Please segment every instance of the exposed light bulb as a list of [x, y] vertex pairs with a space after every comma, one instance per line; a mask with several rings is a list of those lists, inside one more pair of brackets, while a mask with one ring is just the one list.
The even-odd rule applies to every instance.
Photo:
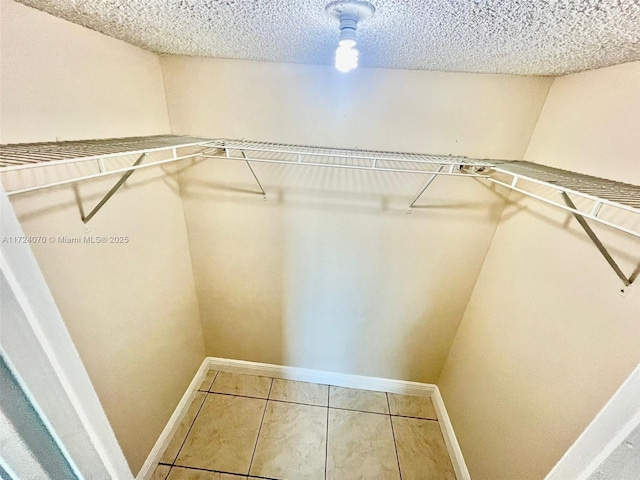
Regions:
[[356, 33], [358, 21], [369, 18], [375, 13], [375, 7], [365, 0], [337, 0], [330, 3], [326, 6], [326, 11], [331, 15], [340, 21], [340, 36], [337, 48], [335, 54], [335, 66], [338, 71], [346, 73], [358, 67], [358, 61], [359, 51], [355, 48], [356, 44]]
[[357, 42], [353, 39], [341, 39], [338, 44], [341, 46], [346, 47], [355, 47], [356, 43]]
[[346, 44], [340, 44], [336, 50], [335, 59], [335, 66], [338, 71], [345, 73], [350, 71], [358, 67], [358, 59], [359, 53], [355, 46], [355, 42]]

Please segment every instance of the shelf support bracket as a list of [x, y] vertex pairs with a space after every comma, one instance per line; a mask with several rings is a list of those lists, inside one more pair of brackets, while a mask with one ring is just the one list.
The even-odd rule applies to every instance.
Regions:
[[[595, 245], [617, 275], [622, 281], [626, 287], [630, 286], [632, 282], [622, 271], [595, 233], [586, 221], [583, 216], [573, 212], [571, 212], [582, 227], [591, 240]], [[575, 205], [567, 193], [561, 190], [561, 194], [565, 203], [572, 209], [576, 209]]]
[[[111, 189], [103, 198], [93, 209], [90, 213], [82, 218], [83, 223], [87, 224], [91, 219], [106, 203], [116, 192], [125, 182], [133, 173], [136, 170], [130, 170], [125, 173]], [[132, 166], [138, 166], [142, 161], [146, 155], [146, 153], [142, 153]]]
[[440, 172], [444, 169], [445, 165], [440, 165], [437, 170], [427, 181], [425, 185], [421, 190], [413, 199], [407, 210], [406, 214], [411, 214], [414, 205], [420, 197], [437, 177], [439, 172]]
[[247, 164], [250, 170], [260, 189], [263, 195], [263, 200], [267, 201], [267, 195], [263, 187], [251, 165], [244, 151], [242, 150], [241, 149], [241, 153]]

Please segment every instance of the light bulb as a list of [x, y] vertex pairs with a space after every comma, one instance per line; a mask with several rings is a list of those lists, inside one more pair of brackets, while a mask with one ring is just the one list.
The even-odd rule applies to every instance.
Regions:
[[356, 43], [357, 42], [353, 39], [342, 39], [337, 43], [341, 46], [346, 47], [352, 48], [350, 47], [355, 47]]
[[338, 71], [346, 73], [358, 67], [358, 57], [359, 53], [355, 46], [355, 41], [345, 41], [340, 43], [336, 50], [335, 59], [335, 66]]
[[338, 45], [335, 54], [335, 68], [341, 72], [348, 72], [358, 67], [358, 59], [359, 51], [355, 48], [357, 38], [356, 33], [359, 21], [365, 20], [371, 17], [375, 12], [375, 8], [372, 4], [365, 0], [334, 0], [325, 6], [326, 13], [339, 20], [340, 24], [340, 35]]

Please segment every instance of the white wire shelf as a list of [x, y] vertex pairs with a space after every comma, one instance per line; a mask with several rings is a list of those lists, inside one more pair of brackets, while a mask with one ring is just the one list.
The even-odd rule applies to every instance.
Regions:
[[[640, 225], [640, 186], [634, 185], [582, 174], [524, 161], [512, 161], [498, 164], [494, 166], [492, 175], [487, 180], [572, 213], [616, 229], [640, 238], [640, 232], [627, 225]], [[545, 187], [542, 189], [557, 194], [551, 198], [535, 191], [535, 186]], [[602, 210], [607, 210], [607, 218], [603, 218]], [[622, 219], [626, 219], [623, 225]], [[623, 216], [618, 214], [624, 212]]]
[[[0, 145], [0, 173], [79, 162], [96, 162], [99, 171], [89, 175], [85, 174], [59, 181], [7, 191], [10, 196], [114, 174], [123, 174], [143, 168], [194, 158], [246, 161], [260, 187], [264, 191], [251, 165], [255, 163], [275, 163], [282, 164], [429, 175], [426, 185], [414, 199], [411, 207], [438, 175], [478, 178], [501, 185], [565, 210], [638, 237], [640, 232], [611, 219], [618, 217], [610, 211], [620, 210], [640, 216], [640, 186], [632, 185], [562, 170], [528, 162], [479, 159], [456, 156], [353, 149], [329, 148], [227, 139], [210, 139], [187, 136], [163, 135], [155, 136], [82, 141]], [[105, 160], [133, 155], [141, 156], [133, 165], [108, 169]], [[169, 150], [169, 158], [145, 163], [141, 160], [144, 154]], [[541, 185], [559, 194], [553, 199], [536, 192], [530, 185]], [[560, 198], [563, 193], [579, 200], [576, 205]], [[607, 218], [602, 218], [601, 210], [604, 205], [607, 210]], [[178, 149], [197, 147], [188, 149], [186, 154], [178, 154]]]
[[0, 172], [14, 171], [23, 169], [65, 164], [147, 153], [191, 146], [198, 146], [209, 141], [202, 138], [186, 136], [168, 135], [120, 138], [93, 140], [34, 143], [10, 144], [0, 145]]
[[558, 189], [596, 201], [608, 204], [615, 204], [621, 208], [627, 207], [632, 211], [640, 209], [640, 186], [619, 182], [582, 174], [524, 161], [513, 161], [496, 166], [496, 171], [502, 172], [517, 177], [542, 184], [553, 185]]
[[[336, 168], [435, 175], [472, 176], [481, 176], [484, 171], [490, 169], [493, 165], [492, 161], [472, 159], [460, 156], [423, 154], [370, 150], [330, 148], [225, 139], [217, 139], [209, 142], [208, 147], [219, 149], [217, 154], [203, 154], [204, 158], [220, 158], [220, 152], [226, 159], [264, 163], [274, 163]], [[467, 170], [460, 169], [468, 166]]]

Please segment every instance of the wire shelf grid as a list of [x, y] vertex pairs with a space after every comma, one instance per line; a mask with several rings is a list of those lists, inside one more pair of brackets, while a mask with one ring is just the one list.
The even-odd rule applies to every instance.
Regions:
[[[431, 175], [427, 187], [437, 175], [465, 176], [492, 182], [639, 237], [640, 233], [613, 222], [598, 217], [602, 206], [640, 215], [640, 186], [623, 183], [522, 161], [475, 159], [462, 156], [440, 155], [372, 150], [319, 147], [229, 139], [210, 139], [188, 136], [161, 135], [157, 136], [64, 142], [0, 145], [0, 173], [79, 162], [98, 161], [101, 173], [83, 176], [79, 173], [77, 177], [47, 184], [33, 186], [7, 192], [12, 195], [90, 179], [193, 158], [234, 160], [246, 162], [254, 175], [251, 163], [258, 162]], [[105, 168], [104, 160], [134, 155], [138, 156], [157, 151], [170, 151], [170, 158], [109, 169]], [[546, 198], [529, 189], [531, 182], [550, 188], [552, 192], [571, 195], [578, 203], [568, 207], [566, 201]], [[179, 156], [176, 149], [186, 149]], [[591, 202], [587, 207], [584, 200]]]

